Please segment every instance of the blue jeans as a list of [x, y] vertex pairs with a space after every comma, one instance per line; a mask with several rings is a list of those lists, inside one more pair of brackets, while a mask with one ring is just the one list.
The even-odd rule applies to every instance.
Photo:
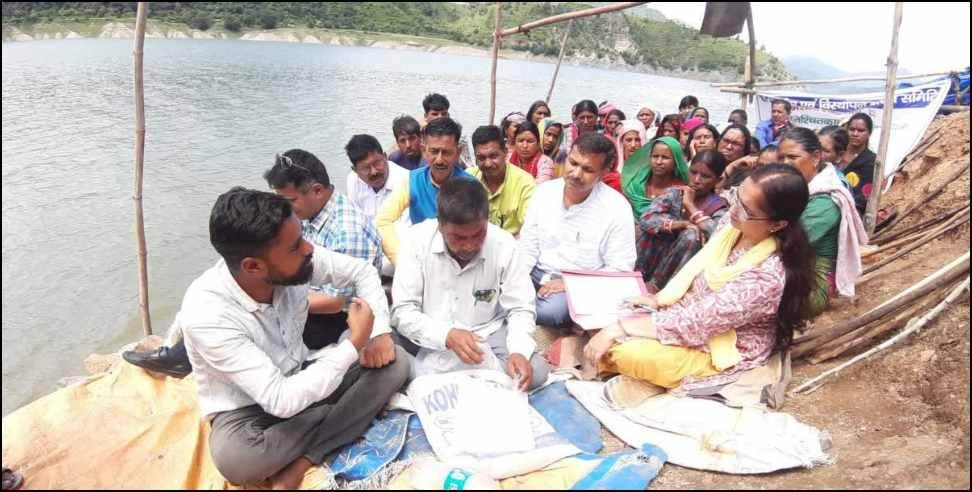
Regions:
[[[566, 293], [560, 293], [552, 294], [545, 298], [536, 297], [536, 322], [541, 325], [557, 327], [565, 327], [573, 322], [570, 317]], [[531, 278], [536, 289], [540, 289], [540, 280], [545, 273], [535, 266], [531, 273]]]

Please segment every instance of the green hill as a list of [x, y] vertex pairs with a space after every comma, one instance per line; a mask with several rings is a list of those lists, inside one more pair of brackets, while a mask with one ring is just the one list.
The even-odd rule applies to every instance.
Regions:
[[[183, 23], [194, 29], [207, 30], [213, 27], [233, 32], [284, 27], [342, 29], [440, 38], [485, 47], [491, 46], [494, 3], [409, 3], [360, 2], [352, 3], [305, 2], [151, 2], [150, 19], [166, 22]], [[666, 70], [716, 71], [741, 74], [748, 47], [737, 39], [718, 39], [700, 35], [696, 30], [665, 18], [658, 12], [644, 6], [627, 11], [574, 21], [570, 37], [566, 54], [602, 60], [620, 59], [628, 65], [645, 65]], [[130, 20], [134, 16], [135, 2], [3, 2], [3, 24], [23, 28], [46, 23], [88, 21]], [[509, 2], [502, 6], [502, 26], [513, 26], [548, 16], [590, 7], [586, 4], [570, 2]], [[565, 24], [557, 24], [505, 39], [503, 47], [541, 55], [557, 56]], [[782, 61], [761, 50], [758, 55], [761, 74], [766, 77], [790, 78]]]

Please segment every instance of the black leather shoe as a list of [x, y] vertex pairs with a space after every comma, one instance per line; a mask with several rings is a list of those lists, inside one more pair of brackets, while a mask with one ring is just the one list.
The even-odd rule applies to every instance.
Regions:
[[129, 351], [123, 352], [122, 357], [131, 364], [152, 371], [162, 373], [175, 378], [183, 378], [192, 372], [192, 368], [185, 350], [184, 344], [181, 342], [170, 348], [164, 346], [153, 352], [139, 352]]

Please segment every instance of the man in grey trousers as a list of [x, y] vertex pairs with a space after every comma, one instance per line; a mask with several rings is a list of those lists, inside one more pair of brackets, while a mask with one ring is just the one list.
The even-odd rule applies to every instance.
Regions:
[[[269, 479], [275, 488], [296, 488], [309, 467], [322, 464], [325, 455], [362, 435], [393, 394], [405, 383], [409, 373], [409, 359], [399, 347], [380, 360], [360, 356], [369, 339], [389, 332], [387, 301], [376, 270], [365, 261], [315, 247], [301, 237], [301, 224], [287, 200], [271, 193], [235, 188], [218, 197], [210, 218], [210, 240], [222, 259], [193, 282], [188, 289], [175, 322], [183, 333], [187, 352], [197, 379], [200, 411], [211, 423], [210, 447], [217, 469], [232, 483], [250, 483]], [[315, 297], [308, 294], [308, 284], [331, 284], [339, 288], [353, 287], [358, 296], [350, 304], [346, 337], [325, 349], [310, 363], [302, 336], [308, 312], [315, 312]]]

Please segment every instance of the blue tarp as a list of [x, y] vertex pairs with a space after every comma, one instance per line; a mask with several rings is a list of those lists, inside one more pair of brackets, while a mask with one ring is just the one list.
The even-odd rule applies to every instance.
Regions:
[[581, 455], [580, 459], [603, 460], [597, 467], [573, 486], [571, 490], [645, 490], [659, 473], [667, 459], [666, 453], [658, 447], [645, 443], [639, 452], [630, 448], [607, 456], [589, 455]]
[[594, 454], [598, 453], [604, 445], [601, 439], [601, 426], [598, 420], [589, 412], [574, 398], [569, 394], [563, 382], [559, 382], [547, 386], [530, 395], [529, 402], [551, 425], [560, 434], [583, 452]]

